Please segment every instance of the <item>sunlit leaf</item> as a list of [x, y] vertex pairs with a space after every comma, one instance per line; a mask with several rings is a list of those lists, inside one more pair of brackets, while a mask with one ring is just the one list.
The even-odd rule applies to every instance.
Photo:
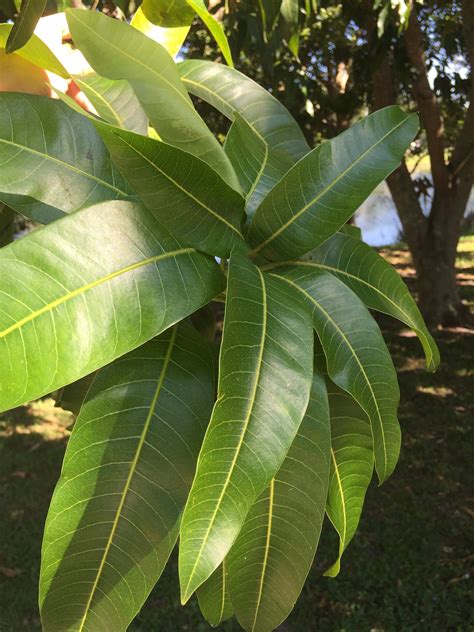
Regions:
[[163, 46], [172, 57], [175, 57], [179, 52], [189, 32], [191, 21], [187, 25], [168, 28], [156, 25], [149, 21], [143, 12], [141, 6], [136, 12], [131, 21], [132, 26]]
[[214, 38], [226, 61], [229, 66], [233, 67], [233, 63], [232, 56], [229, 44], [223, 28], [222, 24], [215, 19], [213, 15], [211, 15], [203, 0], [186, 0], [187, 4], [197, 13], [199, 17], [204, 23]]

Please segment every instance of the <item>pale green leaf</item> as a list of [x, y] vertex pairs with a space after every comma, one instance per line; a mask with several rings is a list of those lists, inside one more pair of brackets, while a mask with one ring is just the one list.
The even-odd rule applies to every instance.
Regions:
[[216, 627], [221, 623], [232, 617], [234, 613], [233, 607], [229, 597], [228, 586], [227, 568], [226, 559], [221, 564], [205, 582], [201, 585], [197, 591], [197, 595], [200, 609], [205, 619], [212, 627]]
[[360, 299], [341, 281], [329, 272], [317, 270], [313, 267], [301, 265], [278, 269], [278, 274], [292, 287], [299, 290], [313, 308], [313, 323], [325, 353], [329, 376], [341, 388], [352, 395], [369, 417], [373, 436], [376, 468], [381, 483], [394, 471], [400, 451], [400, 428], [397, 418], [397, 409], [399, 401], [399, 390], [395, 368], [378, 326]]
[[75, 213], [32, 233], [0, 251], [0, 293], [1, 297], [0, 326], [0, 412], [74, 382], [140, 345], [205, 304], [222, 290], [222, 276], [216, 263], [207, 256], [182, 246], [141, 206], [133, 202], [117, 201], [97, 205]]
[[328, 402], [325, 381], [321, 375], [315, 373], [308, 408], [284, 463], [268, 487], [251, 509], [237, 540], [227, 557], [230, 595], [237, 619], [244, 629], [253, 632], [270, 632], [279, 626], [291, 611], [302, 589], [314, 558], [323, 521], [329, 480], [330, 454], [331, 445]]
[[183, 603], [207, 579], [222, 562], [237, 537], [249, 510], [279, 469], [297, 432], [308, 403], [312, 377], [312, 354], [313, 338], [309, 312], [294, 291], [281, 281], [265, 275], [244, 258], [233, 255], [230, 262], [223, 338], [220, 356], [218, 398], [199, 458], [196, 476], [186, 507], [181, 528], [179, 566]]
[[[69, 74], [62, 64], [58, 60], [45, 43], [37, 36], [33, 35], [21, 49], [17, 50], [15, 54], [18, 55], [39, 67], [54, 73], [64, 78], [68, 78]], [[0, 24], [0, 48], [5, 48], [8, 39], [13, 27], [11, 24]]]
[[154, 24], [148, 20], [140, 6], [136, 12], [131, 21], [132, 26], [163, 46], [172, 57], [176, 57], [180, 50], [189, 32], [191, 21], [187, 25], [168, 28]]
[[204, 23], [214, 38], [226, 61], [230, 67], [234, 67], [230, 46], [221, 23], [215, 19], [213, 15], [209, 13], [208, 9], [203, 0], [186, 0], [187, 4], [197, 13], [199, 17]]
[[29, 40], [33, 34], [37, 24], [45, 9], [47, 0], [22, 0], [19, 14], [15, 21], [6, 43], [6, 52], [10, 54], [23, 47]]
[[236, 112], [241, 115], [263, 142], [286, 153], [297, 161], [309, 151], [309, 147], [296, 121], [282, 104], [265, 89], [249, 78], [232, 68], [206, 61], [191, 60], [180, 63], [178, 66], [181, 77], [188, 91], [213, 106], [232, 121]]
[[324, 573], [332, 578], [339, 573], [341, 557], [357, 530], [366, 492], [372, 477], [374, 464], [372, 440], [370, 425], [366, 415], [352, 397], [334, 385], [328, 385], [331, 420], [331, 469], [328, 499], [326, 510], [329, 517], [339, 535], [340, 541], [338, 560]]
[[404, 152], [418, 131], [418, 119], [416, 115], [407, 115], [398, 106], [391, 106], [374, 113], [333, 139], [323, 143], [298, 162], [269, 193], [255, 213], [249, 236], [256, 253], [260, 253], [270, 260], [281, 260], [301, 256], [325, 241], [342, 227], [379, 183], [383, 181], [399, 164]]
[[238, 193], [224, 182], [217, 173], [204, 162], [189, 153], [162, 142], [106, 125], [96, 123], [116, 165], [150, 211], [182, 242], [214, 255], [228, 257], [233, 247], [247, 248], [240, 231], [244, 213], [244, 200]]
[[73, 40], [90, 64], [99, 75], [112, 79], [129, 81], [145, 112], [162, 140], [202, 159], [217, 171], [226, 182], [238, 189], [238, 181], [229, 160], [222, 147], [197, 113], [189, 96], [179, 77], [177, 68], [172, 58], [162, 46], [128, 24], [91, 11], [67, 10], [67, 17]]
[[105, 630], [123, 632], [139, 611], [162, 572], [176, 541], [180, 516], [193, 478], [197, 456], [211, 411], [214, 397], [212, 357], [209, 346], [191, 328], [179, 325], [98, 372], [95, 377], [69, 440], [61, 475], [53, 497], [46, 524], [43, 544], [40, 591], [40, 605], [44, 632], [75, 630]]
[[109, 154], [91, 122], [59, 101], [34, 95], [10, 93], [1, 93], [0, 98], [0, 199], [11, 202], [3, 194], [21, 195], [25, 198], [21, 211], [26, 212], [29, 205], [35, 200], [65, 213], [69, 213], [101, 201], [127, 197], [134, 192], [112, 164]]

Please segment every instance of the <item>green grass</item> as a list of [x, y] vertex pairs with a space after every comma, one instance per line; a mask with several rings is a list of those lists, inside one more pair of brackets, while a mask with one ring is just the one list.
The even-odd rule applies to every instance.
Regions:
[[[428, 632], [470, 631], [474, 629], [474, 614], [468, 603], [474, 596], [472, 585], [474, 507], [473, 503], [472, 466], [474, 459], [472, 415], [474, 407], [474, 366], [472, 360], [473, 331], [454, 328], [437, 333], [443, 363], [436, 374], [425, 374], [418, 341], [409, 332], [388, 319], [382, 319], [381, 324], [398, 368], [402, 393], [400, 416], [404, 438], [400, 463], [391, 479], [382, 488], [370, 487], [359, 531], [344, 557], [340, 575], [335, 579], [323, 578], [322, 573], [336, 556], [337, 541], [329, 525], [325, 525], [317, 559], [298, 605], [282, 629], [292, 632], [370, 632]], [[0, 506], [0, 632], [32, 632], [40, 628], [36, 598], [42, 530], [49, 500], [59, 473], [70, 417], [54, 408], [50, 399], [0, 416]], [[179, 604], [175, 558], [131, 628], [132, 632], [205, 632], [210, 630], [200, 616], [195, 599], [184, 609]], [[464, 300], [474, 301], [474, 239], [472, 235], [461, 240], [459, 259], [459, 279]], [[410, 280], [412, 272], [406, 253], [401, 247], [384, 251]], [[231, 621], [222, 627], [228, 632], [240, 629]]]

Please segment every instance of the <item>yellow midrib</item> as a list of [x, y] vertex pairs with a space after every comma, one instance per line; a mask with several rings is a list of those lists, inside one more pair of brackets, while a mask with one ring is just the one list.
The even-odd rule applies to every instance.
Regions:
[[255, 631], [257, 623], [261, 601], [263, 593], [264, 582], [269, 554], [272, 531], [273, 515], [274, 491], [275, 479], [272, 479], [270, 483], [269, 494], [269, 503], [268, 518], [264, 557], [262, 564], [262, 567], [259, 585], [259, 590], [256, 603], [254, 619], [252, 625], [251, 632]]
[[[405, 119], [395, 126], [381, 138], [360, 155], [353, 163], [343, 171], [320, 192], [293, 215], [269, 237], [250, 252], [251, 257], [257, 254], [297, 220], [303, 214], [322, 197], [331, 190], [339, 181], [350, 173], [364, 158], [408, 120], [408, 115]], [[317, 150], [324, 146], [320, 144]]]
[[78, 632], [83, 632], [89, 611], [102, 574], [109, 551], [122, 514], [123, 509], [133, 477], [135, 473], [137, 466], [153, 416], [162, 387], [170, 360], [176, 337], [177, 327], [173, 327], [170, 340], [156, 388], [140, 438], [120, 500], [112, 526], [96, 576], [86, 605], [84, 614], [81, 620]]
[[342, 512], [343, 518], [343, 526], [342, 533], [340, 533], [340, 543], [339, 560], [344, 550], [347, 530], [347, 521], [346, 506], [345, 495], [343, 490], [342, 481], [340, 476], [339, 469], [335, 456], [333, 448], [331, 446], [331, 455], [333, 463], [341, 499]]
[[222, 563], [222, 576], [223, 580], [222, 587], [222, 595], [220, 613], [219, 618], [219, 622], [217, 623], [221, 623], [224, 614], [226, 599], [226, 571], [225, 558]]
[[382, 418], [376, 397], [369, 379], [365, 370], [349, 340], [329, 314], [314, 297], [297, 284], [283, 276], [273, 275], [285, 281], [292, 286], [305, 295], [309, 301], [313, 303], [324, 315], [329, 322], [331, 322], [334, 327], [339, 333], [346, 344], [359, 367], [369, 389], [376, 411], [382, 438], [382, 443], [384, 455], [384, 476], [387, 469], [388, 458], [387, 453], [385, 437], [385, 432], [383, 426]]
[[115, 120], [118, 126], [116, 127], [125, 128], [124, 122], [119, 115], [117, 111], [115, 111], [109, 102], [95, 89], [90, 85], [83, 81], [79, 77], [73, 76], [74, 80], [85, 93], [89, 90], [91, 92], [95, 95], [98, 100], [100, 100]]
[[195, 248], [184, 248], [155, 256], [125, 267], [112, 273], [74, 290], [51, 302], [18, 321], [6, 329], [0, 332], [0, 339], [4, 338], [11, 333], [21, 328], [26, 324], [34, 320], [40, 316], [51, 311], [60, 305], [96, 287], [121, 275], [161, 260], [189, 253], [195, 252]]
[[261, 371], [266, 333], [267, 325], [267, 302], [265, 281], [262, 272], [257, 268], [258, 273], [260, 277], [262, 292], [262, 332], [260, 340], [260, 347], [254, 381], [252, 387], [252, 394], [249, 400], [249, 404], [247, 413], [239, 440], [227, 475], [221, 492], [218, 499], [200, 548], [191, 571], [184, 595], [188, 596], [189, 586], [190, 586], [209, 536], [215, 521], [223, 499], [228, 487], [240, 453], [253, 410], [255, 403], [257, 390]]

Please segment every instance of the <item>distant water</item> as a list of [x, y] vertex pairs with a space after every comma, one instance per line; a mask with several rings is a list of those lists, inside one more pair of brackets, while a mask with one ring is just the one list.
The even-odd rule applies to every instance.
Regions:
[[[402, 238], [402, 226], [387, 185], [384, 182], [366, 201], [359, 209], [355, 216], [355, 223], [362, 231], [363, 240], [370, 245], [377, 247], [394, 244]], [[466, 210], [466, 217], [474, 215], [474, 188]], [[422, 203], [424, 214], [428, 213], [431, 200], [422, 198]]]

